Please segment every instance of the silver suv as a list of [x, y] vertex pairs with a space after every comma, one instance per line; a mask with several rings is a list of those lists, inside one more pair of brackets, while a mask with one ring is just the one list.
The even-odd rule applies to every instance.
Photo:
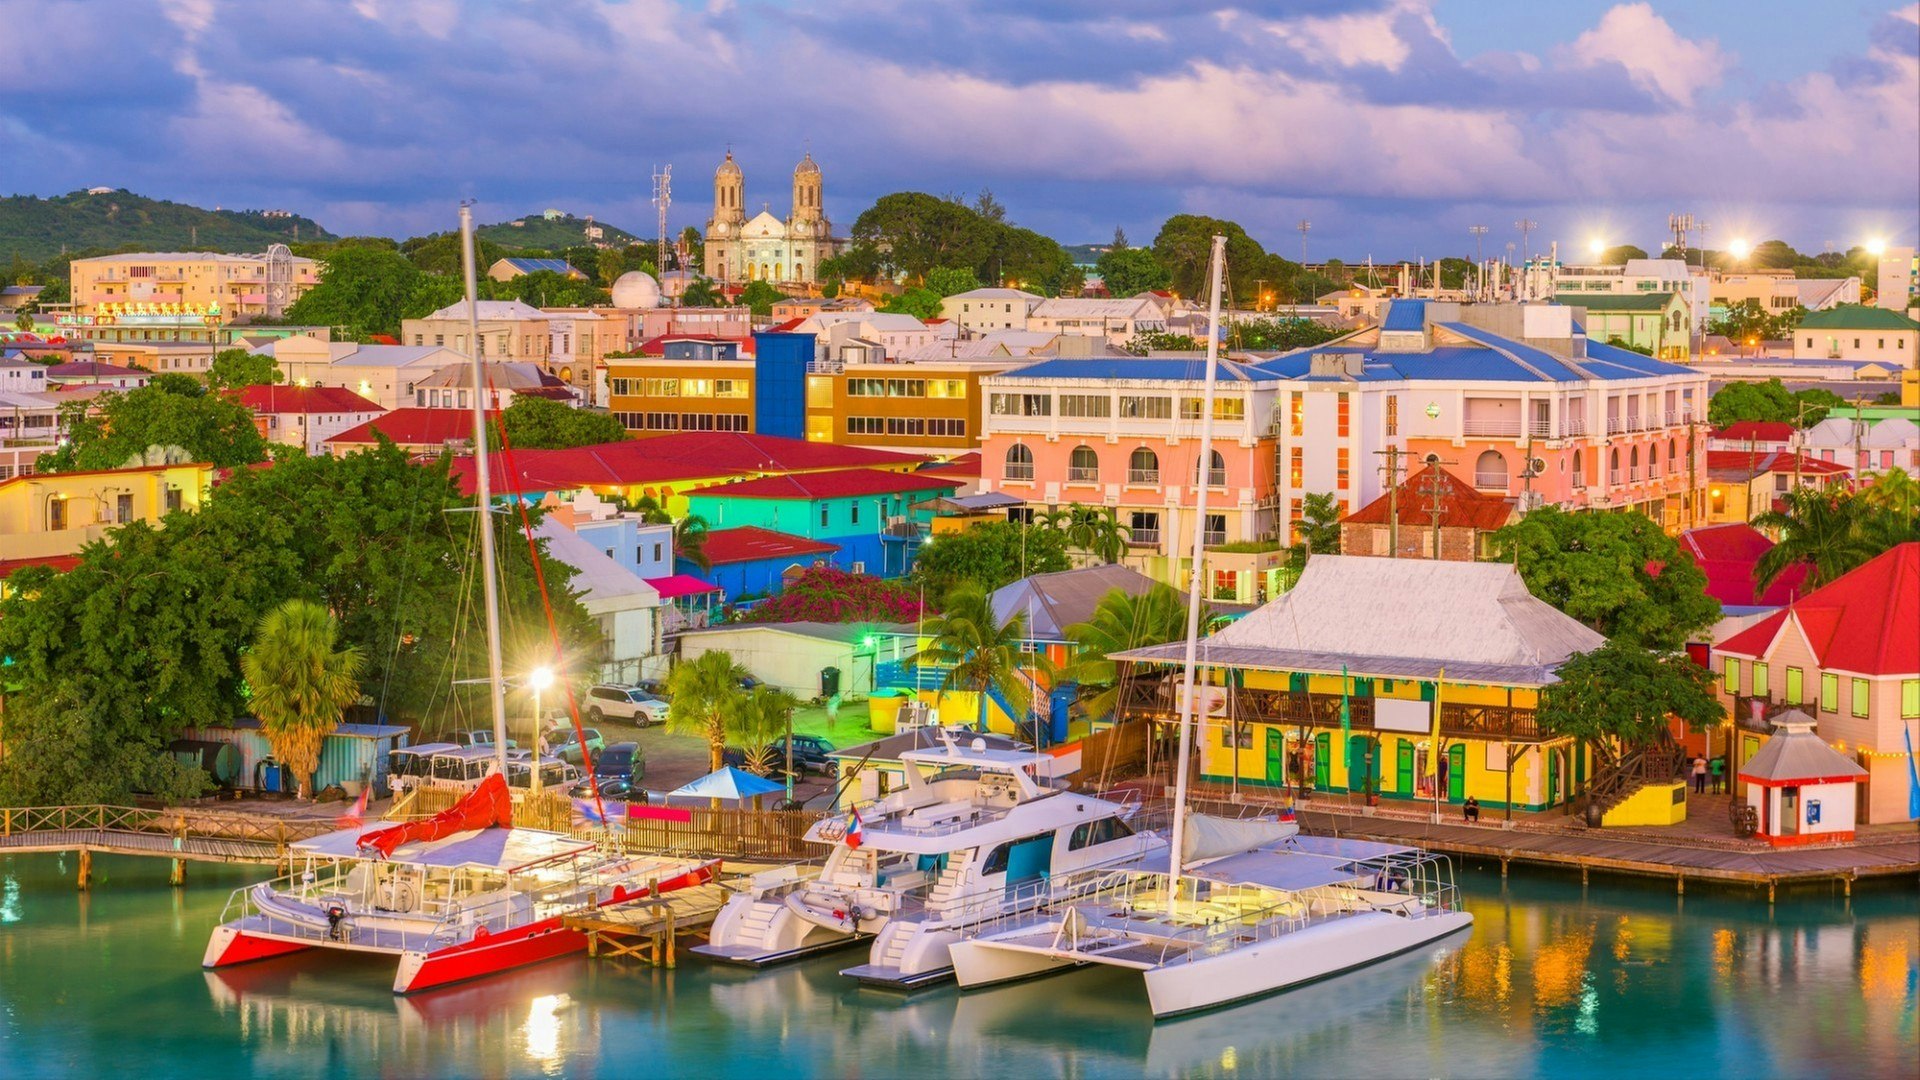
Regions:
[[595, 723], [610, 719], [629, 722], [640, 728], [665, 722], [668, 710], [668, 703], [636, 687], [614, 684], [601, 684], [590, 687], [586, 694], [584, 711], [587, 718]]

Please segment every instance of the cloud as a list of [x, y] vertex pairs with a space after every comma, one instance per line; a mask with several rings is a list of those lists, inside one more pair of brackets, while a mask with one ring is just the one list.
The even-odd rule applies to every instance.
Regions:
[[1574, 68], [1611, 64], [1623, 69], [1636, 85], [1658, 91], [1676, 105], [1690, 105], [1701, 90], [1718, 83], [1730, 61], [1713, 41], [1695, 42], [1682, 37], [1645, 2], [1618, 5], [1608, 10], [1595, 27], [1583, 33], [1568, 46], [1555, 50], [1563, 65]]

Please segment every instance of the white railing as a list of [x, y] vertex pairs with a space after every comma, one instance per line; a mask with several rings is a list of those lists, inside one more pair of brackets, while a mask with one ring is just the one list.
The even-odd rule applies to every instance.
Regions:
[[1464, 433], [1471, 437], [1498, 437], [1505, 438], [1518, 437], [1521, 433], [1521, 422], [1516, 419], [1479, 420], [1469, 419], [1464, 421]]
[[1005, 466], [1004, 478], [1009, 481], [1031, 482], [1034, 478], [1034, 466], [1030, 464], [1018, 464], [1010, 463]]
[[1475, 472], [1475, 487], [1484, 490], [1506, 490], [1510, 483], [1510, 478], [1505, 473], [1485, 473]]
[[1099, 467], [1084, 467], [1068, 466], [1068, 482], [1097, 483], [1099, 479]]
[[1160, 481], [1159, 469], [1129, 469], [1128, 476], [1128, 483], [1138, 485], [1157, 485]]

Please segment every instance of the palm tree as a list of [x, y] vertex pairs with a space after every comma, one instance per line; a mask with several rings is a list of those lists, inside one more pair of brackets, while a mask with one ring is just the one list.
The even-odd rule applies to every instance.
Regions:
[[740, 683], [749, 673], [726, 652], [715, 650], [681, 663], [672, 670], [667, 682], [670, 703], [667, 718], [668, 731], [704, 736], [710, 745], [710, 771], [718, 771], [724, 764], [724, 756], [734, 717], [744, 696]]
[[[1116, 663], [1110, 658], [1114, 653], [1184, 639], [1187, 622], [1186, 600], [1178, 590], [1158, 582], [1146, 593], [1134, 594], [1115, 588], [1101, 598], [1090, 620], [1066, 627], [1066, 634], [1076, 647], [1074, 658], [1066, 667], [1065, 676], [1079, 685], [1081, 703], [1087, 715], [1098, 718], [1115, 712], [1119, 694]], [[1202, 626], [1210, 620], [1211, 614], [1203, 607]]]
[[1866, 527], [1865, 505], [1858, 498], [1834, 488], [1816, 489], [1800, 488], [1781, 495], [1782, 508], [1769, 510], [1752, 518], [1752, 525], [1763, 530], [1779, 530], [1780, 541], [1759, 558], [1754, 569], [1758, 589], [1763, 592], [1790, 566], [1801, 562], [1809, 565], [1807, 588], [1816, 588], [1865, 563], [1882, 550]]
[[1890, 469], [1871, 476], [1871, 483], [1859, 490], [1858, 497], [1871, 506], [1888, 511], [1897, 516], [1910, 519], [1920, 515], [1920, 483], [1904, 470]]
[[292, 598], [267, 614], [260, 623], [251, 649], [241, 657], [241, 668], [248, 685], [253, 710], [259, 718], [276, 757], [298, 777], [300, 797], [310, 799], [322, 743], [338, 723], [343, 710], [360, 696], [358, 677], [364, 662], [359, 647], [336, 648], [340, 627], [323, 605]]
[[711, 571], [712, 565], [703, 548], [711, 528], [709, 522], [701, 515], [690, 514], [675, 523], [673, 541], [676, 555], [693, 563], [704, 572]]
[[792, 712], [799, 707], [799, 700], [790, 692], [762, 685], [754, 688], [740, 703], [731, 720], [731, 732], [736, 741], [746, 749], [746, 765], [749, 771], [762, 776], [769, 776], [784, 763], [772, 745], [787, 733]]
[[1026, 614], [1017, 611], [1003, 622], [996, 619], [989, 595], [975, 583], [962, 583], [946, 595], [944, 611], [928, 621], [924, 631], [930, 642], [908, 658], [909, 667], [939, 666], [947, 669], [940, 686], [941, 691], [972, 691], [978, 698], [977, 730], [987, 732], [988, 690], [997, 689], [1018, 720], [1029, 713], [1030, 688], [1020, 669], [1023, 664], [1046, 664], [1043, 654], [1025, 654], [1021, 648], [1026, 632]]
[[1069, 543], [1092, 554], [1102, 562], [1108, 564], [1119, 563], [1124, 556], [1131, 529], [1118, 523], [1116, 509], [1112, 507], [1087, 508], [1075, 505], [1072, 523], [1067, 528]]
[[1076, 517], [1076, 512], [1079, 508], [1076, 503], [1065, 506], [1056, 506], [1033, 515], [1031, 524], [1063, 531], [1070, 529]]

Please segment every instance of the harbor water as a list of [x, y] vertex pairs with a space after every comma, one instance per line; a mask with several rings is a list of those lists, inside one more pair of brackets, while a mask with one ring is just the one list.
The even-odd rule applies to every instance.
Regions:
[[619, 961], [566, 960], [405, 1000], [391, 996], [392, 962], [333, 955], [296, 957], [208, 974], [198, 964], [231, 890], [261, 875], [257, 868], [192, 866], [185, 889], [169, 888], [165, 860], [96, 858], [92, 892], [75, 892], [73, 856], [0, 856], [0, 1077], [135, 1075], [144, 1078], [439, 1076], [735, 1077], [1532, 1076], [1913, 1077], [1920, 1067], [1920, 901], [1909, 887], [1787, 894], [1773, 910], [1755, 893], [1698, 891], [1683, 898], [1657, 886], [1466, 870], [1462, 890], [1477, 921], [1472, 935], [1297, 991], [1179, 1021], [1153, 1023], [1137, 976], [1095, 969], [965, 995], [949, 987], [907, 996], [861, 988], [836, 974], [858, 951], [755, 974], [684, 957], [676, 972]]

